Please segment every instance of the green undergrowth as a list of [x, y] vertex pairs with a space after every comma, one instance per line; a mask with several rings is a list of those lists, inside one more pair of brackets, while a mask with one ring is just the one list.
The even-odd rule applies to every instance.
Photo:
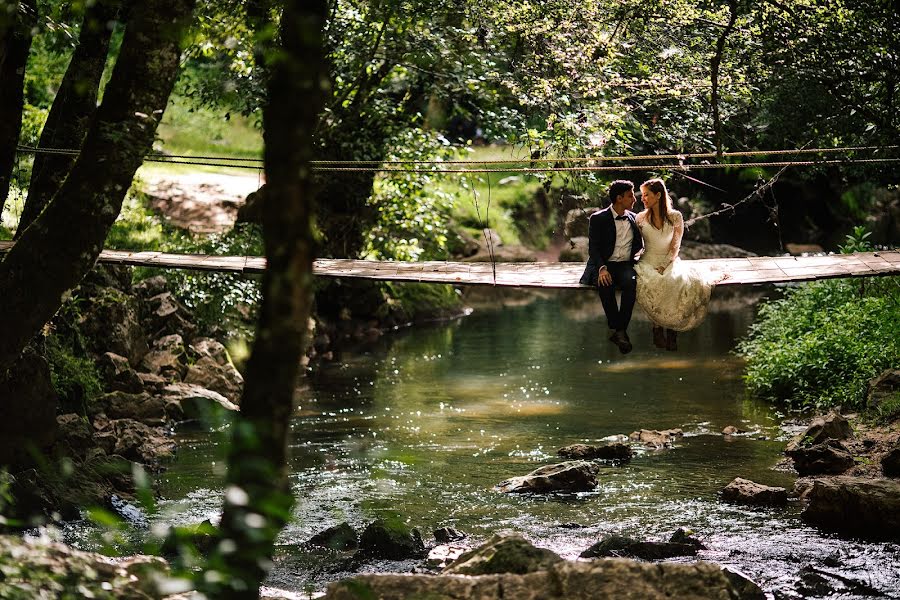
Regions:
[[64, 303], [45, 330], [46, 334], [43, 343], [43, 354], [49, 363], [52, 385], [59, 398], [60, 407], [63, 412], [75, 412], [86, 414], [88, 404], [103, 393], [103, 386], [100, 375], [95, 364], [86, 350], [86, 341], [81, 330], [83, 298], [74, 295]]
[[197, 156], [221, 156], [251, 158], [261, 158], [263, 145], [261, 128], [257, 127], [253, 119], [227, 110], [214, 110], [207, 108], [192, 108], [189, 100], [173, 94], [158, 130], [159, 142], [156, 149], [168, 154], [173, 154]]
[[[747, 359], [745, 379], [749, 392], [759, 397], [785, 404], [789, 407], [822, 409], [838, 406], [848, 409], [864, 409], [867, 383], [872, 378], [900, 363], [900, 281], [892, 277], [866, 279], [841, 279], [812, 282], [788, 289], [782, 298], [762, 304], [757, 320], [738, 347], [738, 352]], [[856, 251], [865, 245], [858, 238], [849, 240], [847, 248]], [[896, 404], [880, 410], [887, 412], [896, 410]]]
[[379, 316], [384, 317], [391, 313], [406, 321], [425, 321], [435, 319], [445, 318], [459, 312], [463, 306], [460, 296], [452, 285], [442, 285], [434, 284], [385, 282], [381, 284], [387, 301], [379, 310]]

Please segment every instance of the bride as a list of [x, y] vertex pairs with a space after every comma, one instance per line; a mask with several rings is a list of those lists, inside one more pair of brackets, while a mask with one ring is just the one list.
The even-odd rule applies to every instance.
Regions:
[[710, 277], [680, 260], [679, 252], [684, 229], [682, 214], [673, 208], [664, 181], [658, 178], [648, 180], [640, 186], [645, 210], [638, 214], [635, 221], [643, 237], [644, 251], [635, 268], [637, 276], [637, 302], [653, 322], [653, 337], [655, 346], [669, 350], [677, 350], [677, 332], [691, 329], [699, 325], [706, 316], [708, 304], [714, 284]]

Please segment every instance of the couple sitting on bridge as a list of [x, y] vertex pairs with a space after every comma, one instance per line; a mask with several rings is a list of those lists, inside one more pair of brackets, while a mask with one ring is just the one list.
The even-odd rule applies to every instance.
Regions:
[[[681, 261], [678, 256], [685, 223], [681, 213], [674, 209], [664, 182], [660, 179], [651, 179], [640, 185], [641, 199], [645, 209], [637, 214], [631, 211], [636, 201], [634, 185], [631, 181], [619, 180], [612, 182], [609, 188], [610, 206], [591, 215], [589, 229], [589, 259], [580, 283], [597, 286], [610, 331], [609, 338], [624, 355], [633, 348], [627, 332], [636, 300], [653, 323], [653, 338], [655, 346], [669, 350], [677, 350], [677, 332], [694, 328], [704, 319], [714, 283], [709, 277]], [[616, 302], [616, 289], [621, 290], [621, 303]]]

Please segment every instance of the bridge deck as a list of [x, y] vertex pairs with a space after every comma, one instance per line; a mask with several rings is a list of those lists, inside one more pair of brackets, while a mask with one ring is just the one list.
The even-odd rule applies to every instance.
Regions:
[[[416, 282], [549, 288], [583, 288], [578, 282], [584, 267], [582, 263], [496, 263], [496, 280], [491, 263], [459, 262], [396, 262], [341, 259], [319, 259], [314, 262], [314, 275], [321, 276]], [[763, 257], [692, 260], [691, 264], [717, 274], [727, 274], [728, 278], [718, 285], [735, 285], [806, 281], [826, 278], [900, 275], [900, 251], [877, 252], [805, 257]], [[100, 263], [152, 267], [257, 274], [265, 270], [265, 258], [250, 256], [187, 255], [156, 252], [139, 252], [104, 250], [99, 257]], [[12, 246], [12, 242], [0, 242], [0, 256]]]

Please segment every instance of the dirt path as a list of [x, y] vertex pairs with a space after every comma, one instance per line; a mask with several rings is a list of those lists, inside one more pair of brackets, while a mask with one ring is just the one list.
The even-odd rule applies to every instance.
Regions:
[[158, 171], [149, 171], [140, 175], [145, 182], [144, 192], [148, 195], [151, 209], [161, 215], [170, 225], [198, 233], [215, 233], [225, 231], [234, 225], [238, 209], [250, 193], [258, 189], [263, 180], [256, 174], [182, 173], [170, 173]]

